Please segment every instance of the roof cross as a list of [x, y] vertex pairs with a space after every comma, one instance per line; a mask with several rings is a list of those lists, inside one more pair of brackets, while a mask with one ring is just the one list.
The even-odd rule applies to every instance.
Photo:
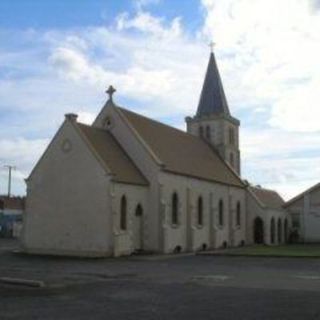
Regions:
[[213, 54], [214, 48], [216, 44], [215, 42], [211, 41], [208, 46], [210, 47], [211, 54], [212, 52]]
[[112, 98], [113, 94], [117, 91], [116, 90], [111, 84], [108, 89], [107, 91], [106, 89], [106, 93], [109, 95], [109, 99], [112, 100]]

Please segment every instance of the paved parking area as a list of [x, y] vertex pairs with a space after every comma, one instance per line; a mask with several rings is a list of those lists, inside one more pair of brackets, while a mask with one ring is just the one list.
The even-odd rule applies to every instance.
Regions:
[[14, 285], [0, 284], [0, 319], [165, 319], [260, 319], [320, 319], [320, 259], [253, 258], [205, 256], [149, 257], [137, 257], [114, 259], [69, 259], [19, 255], [11, 252], [15, 246], [15, 242], [7, 243], [0, 238], [0, 276], [38, 280], [45, 281], [45, 288], [33, 288]]

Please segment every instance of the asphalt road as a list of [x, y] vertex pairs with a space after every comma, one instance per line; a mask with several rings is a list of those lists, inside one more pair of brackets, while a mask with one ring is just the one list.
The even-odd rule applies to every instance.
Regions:
[[191, 256], [164, 257], [160, 256], [111, 259], [73, 259], [27, 256], [11, 253], [16, 243], [0, 240], [0, 277], [10, 277], [45, 281], [45, 288], [33, 288], [16, 285], [0, 284], [0, 320], [11, 319], [78, 319], [197, 319], [243, 319], [247, 320], [296, 319], [320, 319], [320, 259], [248, 258], [241, 257]]

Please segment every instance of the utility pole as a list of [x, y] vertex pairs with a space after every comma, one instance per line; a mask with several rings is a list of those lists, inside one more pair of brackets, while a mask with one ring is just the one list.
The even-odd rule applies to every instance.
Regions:
[[11, 184], [12, 174], [12, 170], [15, 170], [16, 168], [15, 166], [9, 165], [5, 165], [4, 167], [8, 169], [8, 198], [10, 198], [11, 194]]

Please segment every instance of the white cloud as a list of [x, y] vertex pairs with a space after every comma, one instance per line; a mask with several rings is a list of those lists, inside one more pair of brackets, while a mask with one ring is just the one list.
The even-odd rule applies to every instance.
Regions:
[[[148, 13], [138, 12], [136, 16], [131, 18], [127, 15], [119, 17], [117, 29], [113, 30], [106, 28], [89, 28], [79, 33], [71, 31], [63, 36], [58, 33], [51, 33], [48, 37], [53, 45], [52, 53], [49, 59], [52, 69], [58, 73], [62, 79], [72, 81], [76, 83], [85, 83], [89, 86], [88, 90], [92, 91], [105, 87], [109, 84], [113, 84], [117, 89], [117, 95], [122, 95], [147, 104], [148, 113], [165, 116], [180, 114], [187, 110], [194, 111], [196, 105], [205, 68], [207, 55], [203, 54], [207, 49], [205, 45], [200, 44], [196, 41], [188, 39], [182, 32], [182, 28], [178, 19], [174, 19], [167, 24], [164, 19], [153, 17]], [[82, 40], [81, 47], [70, 44], [69, 38]], [[127, 29], [133, 29], [143, 33], [137, 36], [125, 33]], [[198, 64], [189, 64], [194, 58], [202, 62], [204, 68], [200, 69]], [[103, 51], [104, 56], [98, 58], [92, 53], [96, 51]], [[119, 28], [119, 19], [122, 21]]]
[[282, 96], [276, 101], [272, 110], [271, 117], [269, 123], [273, 126], [282, 128], [289, 131], [314, 132], [320, 132], [320, 126], [319, 122], [320, 112], [318, 103], [320, 100], [320, 81], [314, 80], [307, 84], [298, 84], [295, 89], [289, 91], [287, 95]]
[[310, 133], [306, 132], [302, 133], [296, 132], [288, 132], [277, 129], [259, 128], [242, 128], [240, 132], [241, 134], [241, 150], [244, 155], [244, 161], [249, 162], [254, 159], [258, 158], [260, 159], [273, 157], [274, 158], [281, 157], [279, 158], [290, 157], [293, 153], [302, 155], [308, 153], [316, 153], [319, 151], [320, 139], [320, 135], [316, 133]]
[[[231, 96], [237, 103], [243, 98], [252, 105], [257, 107], [261, 104], [267, 104], [271, 106], [271, 125], [285, 130], [310, 131], [319, 131], [319, 126], [315, 123], [315, 119], [320, 116], [320, 109], [314, 106], [319, 99], [319, 81], [320, 67], [318, 61], [320, 54], [320, 12], [310, 10], [310, 0], [258, 0], [254, 1], [246, 0], [227, 0], [221, 1], [203, 0], [202, 4], [206, 10], [206, 18], [203, 30], [204, 35], [215, 40], [218, 44], [218, 51], [225, 55], [224, 61], [227, 80], [232, 87]], [[309, 126], [302, 125], [300, 121], [309, 122]], [[232, 58], [227, 57], [232, 53]]]
[[302, 191], [306, 186], [310, 187], [320, 180], [320, 166], [317, 165], [320, 161], [319, 147], [320, 143], [320, 135], [316, 133], [308, 133], [288, 132], [279, 130], [243, 128], [241, 132], [242, 143], [241, 144], [242, 160], [244, 165], [243, 176], [253, 183], [257, 183], [269, 188], [275, 188], [287, 199]]
[[96, 115], [92, 113], [85, 111], [80, 111], [75, 113], [78, 115], [78, 121], [85, 124], [91, 125], [95, 119], [96, 117]]
[[60, 47], [56, 48], [50, 57], [49, 61], [55, 69], [59, 71], [62, 75], [73, 81], [85, 80], [92, 84], [96, 84], [97, 82], [102, 81], [106, 78], [106, 73], [101, 66], [95, 64], [91, 64], [84, 55], [74, 49]]
[[181, 19], [178, 17], [174, 18], [169, 25], [170, 26], [165, 26], [164, 19], [159, 18], [151, 15], [149, 12], [140, 11], [132, 18], [130, 18], [128, 13], [124, 13], [118, 16], [117, 21], [117, 27], [120, 31], [128, 29], [135, 29], [142, 32], [151, 34], [159, 38], [165, 38], [174, 39], [182, 35], [181, 23]]
[[28, 177], [30, 170], [34, 165], [41, 155], [45, 149], [49, 142], [49, 139], [40, 139], [30, 140], [23, 138], [15, 138], [11, 139], [0, 139], [0, 147], [1, 153], [0, 166], [0, 194], [3, 194], [7, 192], [7, 187], [8, 175], [7, 170], [3, 165], [11, 165], [15, 166], [15, 170], [12, 171], [12, 187], [13, 193], [20, 194], [25, 193], [25, 186], [24, 179]]
[[[8, 130], [8, 123], [0, 126], [0, 137], [14, 143], [20, 142], [20, 147], [6, 160], [17, 164], [24, 174], [31, 170], [39, 153], [33, 151], [33, 147], [23, 149], [22, 144], [37, 144], [37, 140], [51, 136], [63, 120], [63, 113], [74, 112], [79, 114], [79, 121], [90, 123], [105, 101], [104, 89], [111, 83], [118, 89], [114, 100], [127, 107], [155, 118], [166, 119], [180, 128], [185, 115], [192, 115], [196, 109], [208, 57], [207, 42], [212, 39], [217, 43], [216, 55], [232, 113], [241, 114], [244, 169], [245, 176], [254, 182], [269, 186], [276, 186], [287, 196], [316, 179], [320, 174], [316, 166], [310, 166], [311, 161], [318, 162], [319, 128], [317, 123], [320, 113], [316, 103], [319, 99], [319, 74], [320, 18], [316, 0], [203, 0], [204, 23], [196, 36], [186, 33], [182, 19], [178, 16], [170, 20], [150, 14], [145, 7], [152, 2], [143, 0], [137, 2], [138, 11], [134, 14], [123, 13], [107, 26], [67, 30], [54, 30], [43, 32], [29, 32], [28, 37], [33, 49], [12, 53], [0, 52], [0, 66], [17, 67], [22, 75], [25, 71], [27, 76], [13, 78], [4, 76], [0, 82], [0, 108], [13, 110], [23, 116], [17, 118], [14, 129]], [[36, 136], [34, 140], [21, 137]], [[29, 64], [24, 63], [26, 57]]]
[[152, 5], [158, 4], [162, 1], [160, 0], [135, 0], [134, 2], [138, 10], [140, 10], [147, 6]]

